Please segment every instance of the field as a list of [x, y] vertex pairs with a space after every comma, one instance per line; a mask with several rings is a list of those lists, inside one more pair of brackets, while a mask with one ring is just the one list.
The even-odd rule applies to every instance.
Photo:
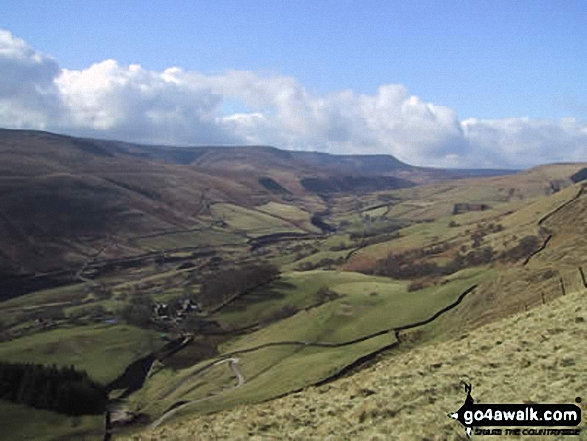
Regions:
[[238, 366], [246, 382], [240, 387], [234, 387], [238, 384], [227, 365], [215, 367], [201, 374], [192, 374], [201, 366], [195, 366], [185, 372], [180, 371], [171, 376], [165, 375], [161, 378], [157, 378], [158, 374], [153, 376], [138, 396], [132, 400], [132, 405], [155, 417], [163, 415], [163, 411], [175, 403], [189, 401], [191, 402], [181, 407], [180, 412], [165, 416], [164, 421], [178, 417], [183, 414], [207, 413], [231, 407], [243, 403], [253, 403], [267, 400], [316, 383], [337, 373], [361, 357], [392, 345], [395, 341], [393, 334], [388, 334], [343, 348], [303, 348], [292, 346], [266, 348], [238, 356]]
[[75, 417], [70, 417], [53, 412], [41, 410], [33, 410], [29, 407], [0, 400], [0, 426], [2, 430], [2, 440], [7, 441], [34, 440], [51, 441], [70, 439], [82, 439], [86, 441], [99, 441], [103, 439], [104, 433], [104, 419], [103, 415]]
[[[169, 341], [185, 342], [175, 354], [159, 352], [153, 365], [131, 375], [139, 390], [111, 392], [111, 398], [124, 396], [117, 405], [140, 419], [115, 433], [137, 435], [155, 424], [154, 439], [190, 437], [202, 423], [212, 438], [282, 437], [286, 432], [296, 439], [331, 437], [393, 439], [393, 427], [405, 434], [430, 437], [414, 411], [424, 402], [427, 412], [438, 412], [429, 421], [442, 439], [459, 439], [445, 412], [461, 399], [457, 380], [461, 374], [474, 377], [479, 392], [491, 398], [501, 379], [514, 384], [505, 367], [507, 354], [514, 358], [535, 335], [523, 336], [521, 316], [546, 336], [555, 325], [544, 325], [545, 317], [557, 321], [559, 312], [571, 320], [569, 339], [577, 337], [582, 328], [560, 300], [574, 299], [581, 308], [579, 295], [585, 292], [579, 269], [585, 266], [587, 197], [568, 178], [583, 165], [565, 164], [542, 167], [514, 175], [475, 179], [439, 180], [429, 185], [393, 190], [312, 193], [304, 189], [299, 179], [324, 173], [265, 147], [221, 152], [204, 148], [160, 153], [134, 148], [141, 152], [141, 172], [124, 156], [118, 172], [96, 159], [89, 177], [49, 176], [43, 184], [31, 182], [22, 197], [54, 191], [83, 201], [98, 188], [96, 204], [112, 214], [112, 222], [89, 227], [79, 218], [51, 241], [42, 242], [36, 234], [47, 214], [24, 217], [21, 205], [10, 206], [10, 223], [0, 218], [0, 233], [18, 224], [28, 244], [42, 244], [31, 255], [29, 274], [66, 268], [71, 285], [39, 290], [0, 302], [0, 360], [76, 366], [104, 384], [111, 382], [136, 360], [156, 351]], [[75, 438], [102, 426], [104, 416], [73, 419], [2, 402], [13, 439]], [[509, 323], [518, 342], [492, 345], [482, 338], [493, 333], [505, 342], [500, 323]], [[1, 263], [27, 257], [30, 250], [8, 241]], [[275, 168], [266, 172], [280, 187], [264, 188], [255, 173], [270, 164]], [[277, 267], [270, 278], [257, 282], [253, 274], [269, 262]], [[527, 236], [535, 236], [535, 247], [511, 258], [511, 254]], [[556, 376], [564, 356], [556, 353], [543, 370]], [[239, 291], [223, 281], [243, 275], [245, 290]], [[499, 360], [491, 372], [482, 359], [489, 352]], [[455, 204], [474, 203], [472, 211], [455, 214]], [[107, 144], [82, 144], [83, 148], [107, 148]], [[409, 256], [402, 260], [386, 259], [389, 254]], [[552, 317], [543, 311], [552, 304], [555, 309]], [[318, 218], [331, 227], [316, 228]], [[578, 371], [568, 377], [581, 383]], [[57, 228], [52, 217], [46, 231]], [[209, 294], [220, 285], [220, 296]], [[427, 172], [415, 170], [424, 181]], [[443, 405], [440, 413], [431, 400]], [[480, 380], [493, 371], [494, 378]]]
[[269, 234], [284, 232], [304, 232], [300, 228], [296, 227], [292, 222], [284, 220], [278, 217], [258, 211], [241, 207], [233, 204], [220, 203], [213, 205], [211, 210], [214, 217], [225, 223], [236, 231], [241, 231], [252, 237]]
[[[232, 356], [237, 357], [244, 380], [242, 387], [232, 388], [227, 366], [210, 367], [217, 373], [213, 376], [208, 368], [199, 374], [208, 363], [203, 362], [190, 368], [177, 371], [159, 370], [150, 377], [140, 394], [136, 396], [133, 405], [155, 418], [176, 402], [195, 401], [181, 407], [182, 412], [209, 412], [239, 403], [262, 401], [320, 381], [333, 375], [359, 358], [392, 345], [396, 340], [393, 332], [341, 347], [305, 347], [304, 342], [315, 342], [323, 344], [342, 344], [386, 330], [425, 320], [456, 300], [460, 294], [488, 273], [481, 271], [458, 274], [440, 289], [427, 289], [416, 292], [407, 292], [405, 283], [356, 273], [329, 271], [313, 271], [289, 274], [274, 289], [285, 285], [284, 299], [310, 297], [321, 287], [326, 286], [343, 297], [301, 312], [245, 336], [233, 339], [220, 346], [219, 360]], [[252, 317], [229, 309], [226, 313], [233, 323], [245, 323]], [[280, 346], [265, 346], [284, 341], [301, 343]]]
[[79, 283], [68, 286], [38, 291], [30, 295], [13, 298], [0, 303], [0, 310], [23, 309], [33, 309], [48, 304], [67, 304], [67, 303], [80, 300], [80, 296], [87, 283]]
[[238, 299], [223, 309], [221, 313], [215, 314], [210, 318], [218, 320], [221, 324], [231, 327], [246, 327], [260, 322], [267, 321], [285, 308], [303, 309], [313, 305], [317, 302], [316, 293], [321, 286], [327, 286], [329, 277], [303, 277], [304, 273], [284, 273], [279, 280], [266, 287], [260, 288]]
[[244, 244], [245, 240], [242, 236], [232, 233], [220, 228], [201, 228], [203, 229], [153, 236], [137, 239], [134, 241], [138, 246], [144, 249], [151, 250], [170, 249], [188, 247], [206, 247], [217, 246], [240, 245]]
[[41, 332], [0, 344], [0, 360], [14, 362], [31, 362], [50, 365], [67, 366], [73, 365], [79, 369], [86, 370], [93, 379], [106, 384], [122, 374], [127, 365], [133, 361], [151, 352], [161, 345], [157, 341], [154, 333], [126, 325], [89, 325], [84, 327], [66, 328]]
[[[502, 403], [533, 402], [572, 403], [587, 387], [587, 379], [584, 368], [587, 361], [581, 344], [587, 335], [585, 327], [587, 308], [584, 291], [560, 299], [526, 313], [493, 323], [445, 342], [426, 345], [388, 357], [359, 373], [331, 384], [309, 388], [280, 399], [257, 405], [244, 405], [209, 416], [178, 420], [155, 430], [125, 438], [135, 440], [172, 440], [189, 439], [196, 436], [200, 439], [266, 439], [279, 438], [286, 434], [289, 439], [370, 439], [385, 440], [442, 439], [455, 441], [465, 439], [464, 430], [459, 423], [448, 418], [447, 414], [455, 411], [463, 404], [466, 393], [458, 384], [462, 380], [472, 383], [472, 396], [481, 402]], [[582, 433], [578, 440], [587, 439], [585, 421], [580, 426]], [[583, 414], [587, 409], [584, 399], [581, 406]], [[532, 440], [534, 435], [515, 439]], [[474, 439], [495, 439], [476, 435]]]
[[314, 232], [319, 232], [319, 230], [310, 223], [311, 213], [305, 211], [294, 205], [288, 205], [272, 201], [264, 205], [256, 207], [257, 210], [288, 221], [306, 230]]
[[292, 317], [284, 319], [257, 332], [238, 339], [222, 349], [227, 352], [281, 340], [296, 340], [340, 343], [351, 340], [386, 329], [397, 327], [425, 319], [452, 302], [465, 290], [476, 282], [482, 273], [469, 275], [465, 278], [459, 279], [440, 288], [422, 290], [414, 292], [407, 292], [405, 283], [394, 281], [390, 279], [348, 272], [322, 271], [315, 271], [296, 274], [298, 286], [309, 288], [309, 292], [321, 286], [327, 286], [342, 297], [315, 308], [300, 312]]

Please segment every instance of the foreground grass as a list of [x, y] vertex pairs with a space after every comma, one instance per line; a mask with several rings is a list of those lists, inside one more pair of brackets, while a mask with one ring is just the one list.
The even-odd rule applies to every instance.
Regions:
[[338, 373], [344, 368], [366, 354], [372, 353], [389, 346], [397, 341], [392, 333], [345, 347], [335, 348], [320, 348], [293, 346], [270, 347], [239, 355], [239, 368], [245, 379], [245, 383], [239, 388], [234, 388], [236, 381], [226, 363], [213, 367], [205, 372], [194, 375], [204, 363], [176, 373], [165, 370], [150, 378], [143, 390], [132, 397], [131, 402], [137, 408], [153, 417], [161, 416], [173, 403], [196, 400], [173, 417], [177, 419], [184, 415], [203, 414], [233, 407], [245, 403], [256, 403], [277, 397], [316, 383]]
[[[266, 439], [334, 439], [417, 440], [429, 439], [465, 440], [461, 425], [447, 417], [447, 413], [454, 411], [462, 405], [465, 395], [458, 383], [462, 380], [472, 382], [474, 399], [483, 402], [508, 403], [529, 402], [574, 403], [577, 396], [583, 396], [582, 413], [587, 410], [583, 394], [587, 388], [587, 357], [583, 349], [587, 331], [587, 297], [584, 289], [527, 312], [490, 324], [446, 342], [423, 346], [389, 357], [375, 365], [352, 376], [324, 386], [309, 388], [301, 392], [267, 403], [240, 407], [209, 416], [187, 418], [131, 438], [135, 440]], [[587, 426], [582, 422], [583, 433], [578, 440], [587, 440]], [[486, 439], [474, 435], [472, 439]]]

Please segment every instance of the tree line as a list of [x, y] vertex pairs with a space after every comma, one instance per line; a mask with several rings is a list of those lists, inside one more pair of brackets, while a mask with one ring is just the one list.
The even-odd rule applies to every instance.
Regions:
[[86, 371], [76, 371], [73, 366], [67, 367], [48, 366], [39, 364], [0, 362], [0, 398], [17, 403], [24, 404], [35, 408], [49, 410], [71, 415], [95, 414], [104, 413], [108, 399], [106, 389], [100, 384], [91, 380]]
[[540, 247], [540, 241], [538, 237], [529, 235], [520, 239], [517, 245], [497, 255], [491, 246], [478, 247], [465, 254], [459, 253], [444, 265], [440, 265], [435, 262], [422, 260], [426, 257], [443, 253], [449, 248], [448, 244], [441, 245], [424, 249], [417, 249], [395, 254], [391, 253], [385, 258], [377, 260], [373, 274], [399, 279], [410, 279], [419, 277], [438, 276], [445, 276], [466, 268], [490, 263], [497, 259], [507, 262], [512, 262], [528, 256]]
[[278, 277], [280, 273], [279, 269], [274, 265], [266, 263], [260, 263], [218, 271], [204, 278], [201, 285], [200, 293], [198, 299], [203, 308], [211, 308], [222, 304], [248, 292], [255, 288], [270, 282]]

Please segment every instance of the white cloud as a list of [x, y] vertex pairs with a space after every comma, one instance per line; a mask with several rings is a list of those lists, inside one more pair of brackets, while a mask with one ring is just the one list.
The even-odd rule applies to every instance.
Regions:
[[59, 102], [57, 90], [54, 81], [60, 73], [58, 64], [55, 60], [31, 49], [22, 39], [15, 38], [10, 32], [0, 29], [0, 125], [19, 128], [28, 127], [41, 129], [46, 127], [49, 123], [55, 110], [59, 108]]
[[516, 165], [533, 165], [542, 163], [557, 162], [586, 161], [587, 155], [587, 126], [571, 117], [554, 121], [524, 118], [508, 118], [510, 119], [486, 120], [469, 119], [462, 122], [464, 135], [469, 141], [471, 148], [466, 154], [468, 163], [472, 163], [477, 157], [485, 163], [501, 166]]
[[65, 109], [62, 124], [66, 127], [75, 129], [106, 133], [108, 137], [116, 137], [127, 140], [155, 143], [233, 143], [241, 140], [225, 129], [221, 123], [220, 106], [222, 102], [222, 96], [213, 93], [206, 84], [174, 80], [176, 69], [169, 69], [161, 73], [143, 70], [139, 65], [121, 66], [114, 60], [106, 60], [81, 71], [64, 70], [56, 81]]
[[[4, 127], [39, 128], [92, 136], [153, 143], [182, 144], [219, 144], [234, 143], [267, 144], [282, 148], [326, 151], [336, 153], [390, 153], [411, 164], [462, 167], [523, 167], [545, 162], [583, 160], [587, 155], [587, 126], [572, 118], [557, 120], [535, 120], [524, 118], [489, 120], [471, 119], [460, 121], [455, 110], [420, 100], [400, 84], [383, 84], [374, 94], [359, 94], [346, 90], [320, 95], [310, 92], [294, 78], [280, 75], [262, 75], [249, 71], [228, 71], [221, 74], [209, 75], [172, 67], [161, 72], [145, 70], [139, 65], [120, 65], [114, 59], [98, 62], [83, 70], [60, 69], [55, 60], [30, 48], [23, 40], [13, 37], [10, 32], [0, 30], [0, 123]], [[240, 109], [229, 110], [234, 105]]]

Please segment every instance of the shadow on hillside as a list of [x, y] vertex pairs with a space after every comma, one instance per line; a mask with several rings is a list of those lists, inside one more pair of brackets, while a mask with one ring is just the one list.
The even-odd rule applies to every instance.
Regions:
[[224, 308], [224, 312], [242, 311], [246, 309], [246, 307], [252, 304], [256, 304], [273, 300], [280, 300], [286, 298], [287, 294], [286, 291], [295, 289], [295, 285], [291, 284], [291, 283], [279, 280], [268, 286], [264, 286], [256, 289], [243, 295]]

